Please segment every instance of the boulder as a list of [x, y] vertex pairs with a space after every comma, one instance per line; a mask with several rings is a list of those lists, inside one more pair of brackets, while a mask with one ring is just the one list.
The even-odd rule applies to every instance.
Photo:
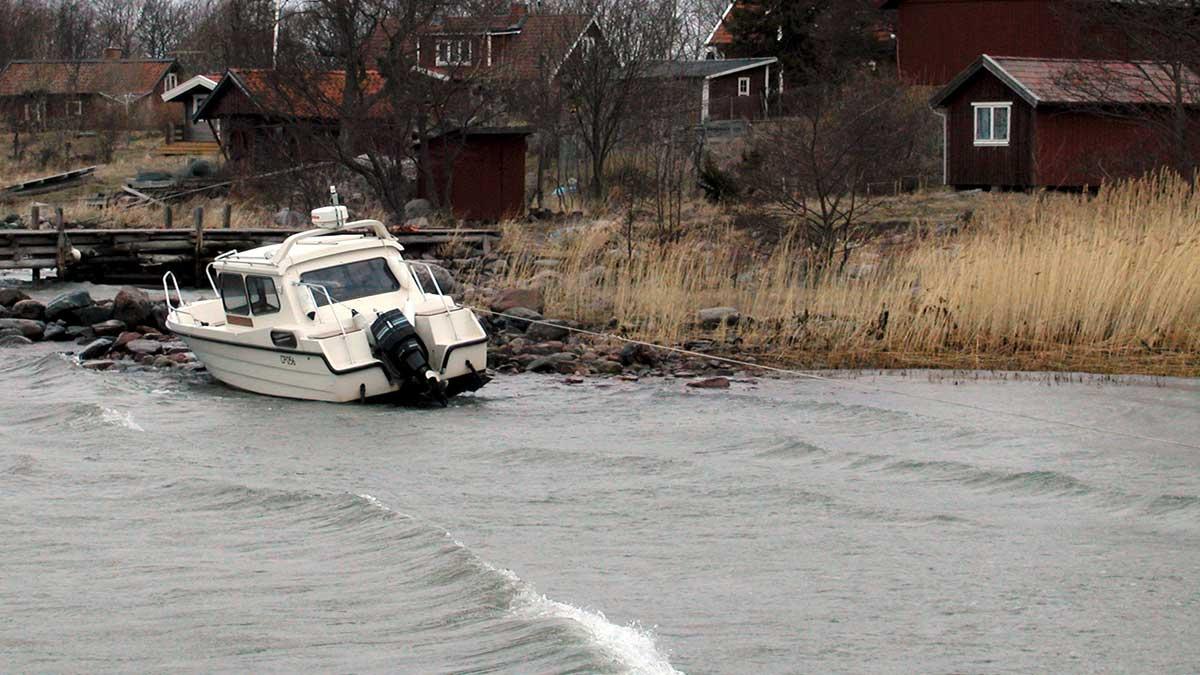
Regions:
[[166, 321], [169, 314], [169, 311], [165, 303], [159, 303], [154, 306], [152, 312], [153, 322], [153, 326], [163, 331], [167, 330], [166, 325]]
[[410, 220], [418, 218], [425, 218], [429, 216], [433, 213], [433, 208], [431, 202], [425, 199], [413, 199], [406, 203], [404, 207], [404, 215], [406, 220]]
[[113, 345], [113, 349], [123, 349], [130, 342], [142, 338], [142, 334], [134, 331], [127, 331], [119, 334]]
[[112, 338], [99, 338], [88, 343], [78, 354], [79, 361], [84, 361], [101, 358], [110, 352], [113, 342]]
[[95, 305], [87, 290], [79, 289], [61, 294], [45, 305], [45, 316], [50, 320], [54, 320], [66, 314], [72, 314], [78, 310]]
[[4, 319], [0, 319], [0, 330], [7, 329], [15, 329], [19, 331], [21, 335], [30, 340], [36, 341], [43, 338], [45, 327], [45, 323], [37, 320], [13, 318], [8, 318]]
[[129, 326], [136, 326], [151, 322], [154, 305], [146, 292], [137, 288], [127, 286], [121, 288], [113, 299], [112, 318], [120, 321]]
[[56, 323], [50, 323], [45, 326], [43, 334], [43, 340], [50, 341], [64, 341], [70, 339], [64, 326]]
[[80, 324], [85, 325], [92, 325], [102, 323], [113, 319], [111, 304], [95, 304], [74, 311], [74, 315]]
[[697, 315], [698, 320], [702, 327], [710, 329], [716, 328], [722, 325], [732, 326], [737, 324], [740, 319], [740, 313], [736, 308], [730, 307], [714, 307], [700, 310]]
[[554, 372], [573, 373], [575, 365], [574, 362], [576, 358], [574, 354], [566, 352], [560, 352], [536, 359], [528, 364], [527, 370], [534, 372]]
[[116, 337], [126, 331], [126, 325], [124, 322], [114, 319], [98, 323], [91, 326], [95, 335], [103, 337]]
[[10, 307], [16, 303], [23, 300], [29, 299], [29, 296], [20, 290], [13, 288], [0, 288], [0, 306]]
[[94, 333], [90, 326], [85, 326], [71, 325], [66, 328], [67, 339], [76, 339], [83, 338], [89, 341], [94, 338]]
[[564, 339], [570, 332], [565, 321], [555, 319], [545, 320], [545, 323], [530, 324], [526, 331], [526, 336], [532, 340], [545, 341], [555, 341]]
[[714, 377], [691, 381], [687, 383], [687, 387], [709, 389], [726, 389], [730, 387], [730, 380], [725, 377]]
[[0, 304], [0, 318], [11, 318], [12, 314], [11, 310], [4, 306]]
[[115, 365], [116, 361], [105, 359], [89, 359], [79, 364], [85, 369], [101, 371], [110, 369]]
[[619, 362], [608, 360], [599, 360], [591, 365], [598, 373], [612, 375], [617, 375], [623, 372], [623, 366]]
[[0, 338], [0, 347], [13, 347], [33, 344], [33, 341], [21, 335], [5, 335]]
[[627, 343], [621, 350], [619, 356], [620, 361], [623, 365], [628, 366], [639, 364], [649, 366], [655, 366], [658, 362], [658, 357], [653, 349], [645, 345], [631, 343]]
[[12, 317], [25, 319], [42, 320], [45, 318], [45, 307], [40, 301], [29, 299], [17, 301], [12, 307], [11, 312]]
[[526, 307], [514, 307], [505, 312], [506, 316], [505, 321], [516, 330], [525, 331], [531, 325], [528, 320], [540, 320], [543, 318], [541, 314]]
[[430, 280], [430, 272], [438, 288], [445, 294], [458, 293], [459, 285], [450, 272], [442, 266], [430, 263], [412, 265], [427, 292], [436, 292], [435, 285]]
[[132, 340], [125, 344], [125, 349], [136, 356], [147, 356], [159, 354], [162, 349], [162, 343], [156, 340], [142, 338], [138, 339]]
[[152, 365], [157, 368], [164, 368], [173, 366], [176, 363], [169, 357], [164, 355], [161, 355], [154, 357]]
[[519, 307], [531, 309], [537, 312], [543, 312], [545, 308], [543, 291], [539, 288], [511, 288], [502, 290], [492, 298], [489, 308], [496, 312], [507, 312], [511, 309]]

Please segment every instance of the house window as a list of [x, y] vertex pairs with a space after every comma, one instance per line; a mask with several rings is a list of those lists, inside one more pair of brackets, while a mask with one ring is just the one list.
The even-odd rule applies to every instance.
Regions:
[[595, 39], [590, 36], [585, 36], [580, 39], [580, 47], [581, 53], [585, 56], [590, 55], [595, 46]]
[[176, 73], [168, 73], [164, 79], [164, 91], [168, 91], [174, 88], [178, 85], [178, 78]]
[[471, 65], [472, 49], [472, 42], [468, 39], [457, 39], [455, 40], [439, 40], [436, 44], [436, 66]]
[[751, 77], [739, 77], [738, 82], [738, 97], [748, 97], [751, 93]]
[[82, 117], [82, 100], [74, 100], [72, 101], [67, 101], [65, 105], [66, 107], [66, 116], [73, 116]]
[[991, 103], [973, 103], [974, 115], [974, 146], [1008, 146], [1010, 136], [1011, 103], [1007, 102]]

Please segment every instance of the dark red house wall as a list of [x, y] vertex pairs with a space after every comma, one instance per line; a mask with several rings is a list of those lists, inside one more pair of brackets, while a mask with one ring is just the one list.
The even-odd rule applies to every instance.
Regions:
[[[946, 103], [946, 184], [960, 187], [981, 186], [1021, 187], [1033, 184], [1033, 149], [1035, 138], [1034, 109], [988, 72], [982, 71], [964, 85]], [[974, 115], [973, 102], [1012, 102], [1008, 146], [974, 146]]]
[[1084, 40], [1063, 0], [902, 0], [899, 5], [897, 35], [897, 59], [901, 77], [910, 83], [926, 85], [944, 85], [981, 55], [1068, 58], [1086, 57], [1100, 43], [1094, 37]]
[[[717, 120], [743, 119], [754, 120], [764, 118], [764, 102], [768, 92], [766, 77], [769, 70], [768, 65], [743, 71], [710, 80], [710, 96], [709, 103], [710, 119]], [[743, 77], [750, 77], [750, 95], [745, 97], [738, 96], [738, 80]]]
[[[450, 201], [454, 215], [465, 220], [498, 221], [519, 216], [523, 212], [525, 203], [525, 172], [526, 138], [523, 134], [479, 134], [468, 136], [464, 146], [461, 138], [435, 141], [430, 146], [430, 166], [440, 194], [445, 191], [447, 159], [451, 159], [453, 168]], [[430, 191], [425, 172], [421, 172], [418, 189], [419, 196], [429, 199]]]
[[[1036, 176], [1036, 185], [1050, 187], [1096, 187], [1106, 180], [1134, 177], [1170, 164], [1171, 154], [1164, 138], [1147, 124], [1128, 119], [1097, 114], [1086, 110], [1070, 110], [1043, 108], [1037, 111]], [[1192, 115], [1193, 139], [1200, 131], [1200, 110]]]

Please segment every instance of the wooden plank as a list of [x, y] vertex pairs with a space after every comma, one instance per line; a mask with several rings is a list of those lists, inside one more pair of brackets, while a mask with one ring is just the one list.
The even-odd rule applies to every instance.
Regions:
[[146, 201], [157, 204], [161, 206], [165, 206], [164, 202], [140, 191], [133, 188], [128, 185], [124, 185], [120, 188], [125, 192]]

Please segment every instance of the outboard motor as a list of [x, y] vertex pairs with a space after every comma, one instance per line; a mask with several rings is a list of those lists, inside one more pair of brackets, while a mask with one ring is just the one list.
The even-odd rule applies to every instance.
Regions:
[[412, 325], [399, 309], [393, 309], [378, 315], [370, 328], [378, 354], [391, 373], [405, 381], [424, 386], [429, 394], [444, 404], [445, 398], [438, 381], [428, 362], [426, 349]]

